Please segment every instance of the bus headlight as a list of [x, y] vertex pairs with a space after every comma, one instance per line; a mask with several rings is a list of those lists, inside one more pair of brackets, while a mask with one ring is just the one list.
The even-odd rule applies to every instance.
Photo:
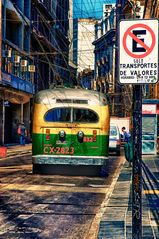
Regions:
[[62, 131], [59, 131], [59, 137], [60, 141], [65, 141], [65, 138], [66, 134], [64, 130], [60, 130]]
[[79, 131], [77, 134], [78, 141], [81, 143], [82, 141], [83, 143], [84, 133], [81, 131]]

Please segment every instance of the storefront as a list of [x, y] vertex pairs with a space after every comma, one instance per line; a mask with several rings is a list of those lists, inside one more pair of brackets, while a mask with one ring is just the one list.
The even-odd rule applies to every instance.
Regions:
[[26, 127], [27, 131], [30, 132], [30, 100], [32, 99], [34, 92], [34, 84], [19, 77], [6, 73], [2, 72], [2, 80], [0, 83], [0, 145], [15, 143], [18, 143], [18, 140], [17, 129], [20, 122], [24, 122]]
[[143, 100], [142, 111], [142, 154], [155, 154], [159, 153], [159, 100], [154, 100], [146, 99], [148, 100]]

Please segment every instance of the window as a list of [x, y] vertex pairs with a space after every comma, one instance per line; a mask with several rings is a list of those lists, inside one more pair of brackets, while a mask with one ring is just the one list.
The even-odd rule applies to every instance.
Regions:
[[74, 122], [91, 123], [96, 123], [98, 120], [98, 115], [94, 112], [92, 110], [86, 109], [73, 109], [73, 120]]
[[71, 120], [70, 115], [71, 117], [71, 108], [55, 108], [50, 110], [45, 114], [44, 119], [45, 121], [50, 122], [70, 122]]
[[50, 110], [45, 114], [44, 119], [47, 122], [73, 122], [90, 123], [94, 123], [98, 122], [98, 115], [94, 112], [93, 111], [88, 109], [70, 108], [55, 108]]
[[117, 128], [115, 126], [111, 126], [110, 129], [110, 135], [112, 136], [116, 136], [117, 134]]

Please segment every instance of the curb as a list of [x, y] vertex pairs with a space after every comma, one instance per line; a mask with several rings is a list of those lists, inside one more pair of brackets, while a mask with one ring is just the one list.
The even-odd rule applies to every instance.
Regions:
[[120, 167], [115, 174], [115, 177], [112, 182], [106, 194], [106, 196], [102, 203], [98, 213], [96, 215], [92, 223], [88, 234], [85, 238], [86, 239], [94, 239], [98, 238], [99, 233], [100, 235], [100, 231], [103, 215], [104, 215], [110, 200], [112, 194], [118, 179], [125, 163], [125, 158], [124, 161], [121, 165]]

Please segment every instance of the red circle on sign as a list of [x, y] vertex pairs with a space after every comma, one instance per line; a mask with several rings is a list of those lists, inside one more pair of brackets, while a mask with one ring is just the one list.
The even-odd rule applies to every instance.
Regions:
[[[128, 28], [125, 33], [123, 37], [123, 46], [125, 50], [128, 55], [134, 58], [143, 58], [150, 54], [152, 51], [155, 45], [155, 35], [151, 28], [148, 26], [144, 24], [142, 24], [138, 23], [140, 24], [135, 24]], [[132, 33], [131, 34], [131, 30], [135, 28], [140, 28], [138, 27], [144, 28], [150, 32], [152, 38], [152, 42], [150, 47], [145, 44], [138, 38]], [[128, 49], [126, 44], [126, 40], [128, 36], [132, 37], [132, 38], [136, 39], [137, 42], [145, 48], [146, 48], [147, 52], [143, 53], [139, 55], [137, 55], [133, 53]]]

